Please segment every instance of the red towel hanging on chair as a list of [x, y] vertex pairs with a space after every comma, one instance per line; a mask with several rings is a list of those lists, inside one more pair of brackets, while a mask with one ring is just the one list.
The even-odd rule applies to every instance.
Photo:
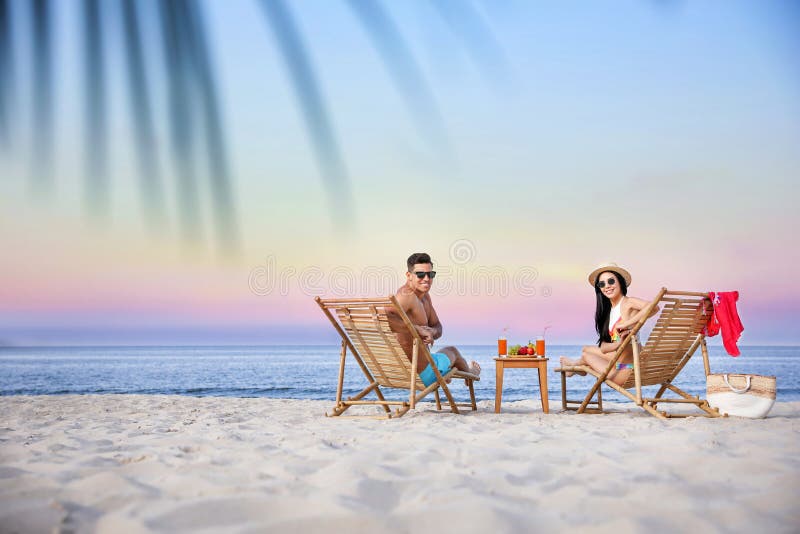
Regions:
[[732, 291], [728, 292], [709, 292], [709, 296], [712, 302], [714, 310], [705, 329], [705, 333], [708, 337], [712, 337], [721, 332], [724, 347], [730, 356], [739, 356], [740, 352], [737, 346], [737, 343], [744, 329], [739, 317], [736, 304], [739, 295], [738, 291]]

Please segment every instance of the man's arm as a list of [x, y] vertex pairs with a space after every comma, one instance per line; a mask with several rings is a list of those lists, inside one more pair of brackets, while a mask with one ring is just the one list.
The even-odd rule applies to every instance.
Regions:
[[[396, 294], [396, 298], [401, 309], [408, 315], [409, 313], [417, 302], [417, 298], [413, 293], [401, 291]], [[413, 325], [422, 339], [423, 342], [429, 345], [433, 343], [434, 338], [429, 327], [425, 325]], [[399, 329], [405, 329], [405, 325], [393, 310], [387, 310], [387, 315], [390, 319], [394, 318], [395, 323]]]
[[438, 317], [438, 315], [433, 307], [432, 302], [429, 295], [426, 295], [426, 298], [428, 306], [428, 326], [431, 330], [431, 334], [433, 339], [439, 339], [442, 335], [442, 325]]

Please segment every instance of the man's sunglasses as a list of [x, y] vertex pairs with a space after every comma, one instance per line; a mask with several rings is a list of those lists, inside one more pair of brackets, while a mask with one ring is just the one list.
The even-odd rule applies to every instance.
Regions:
[[436, 274], [436, 271], [425, 272], [421, 272], [417, 271], [419, 272], [414, 272], [417, 278], [421, 280], [428, 276], [431, 280], [435, 278]]
[[606, 283], [610, 286], [614, 286], [616, 282], [615, 278], [610, 278], [606, 281], [599, 281], [597, 285], [599, 289], [603, 289], [606, 285]]

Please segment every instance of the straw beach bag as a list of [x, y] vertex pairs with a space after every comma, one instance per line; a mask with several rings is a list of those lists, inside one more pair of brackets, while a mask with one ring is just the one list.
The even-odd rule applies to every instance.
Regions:
[[733, 374], [708, 374], [707, 379], [707, 399], [710, 405], [729, 415], [752, 418], [761, 418], [765, 417], [774, 404], [776, 396], [776, 376]]

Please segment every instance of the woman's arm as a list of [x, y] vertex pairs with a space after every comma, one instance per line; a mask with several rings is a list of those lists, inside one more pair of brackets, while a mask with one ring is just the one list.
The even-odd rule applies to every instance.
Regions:
[[[632, 310], [637, 310], [635, 314], [630, 319], [621, 321], [617, 324], [617, 330], [621, 332], [629, 329], [639, 322], [644, 317], [647, 310], [651, 303], [635, 297], [628, 297], [629, 301], [629, 305]], [[647, 318], [651, 317], [657, 313], [659, 308], [656, 304], [647, 316]]]

